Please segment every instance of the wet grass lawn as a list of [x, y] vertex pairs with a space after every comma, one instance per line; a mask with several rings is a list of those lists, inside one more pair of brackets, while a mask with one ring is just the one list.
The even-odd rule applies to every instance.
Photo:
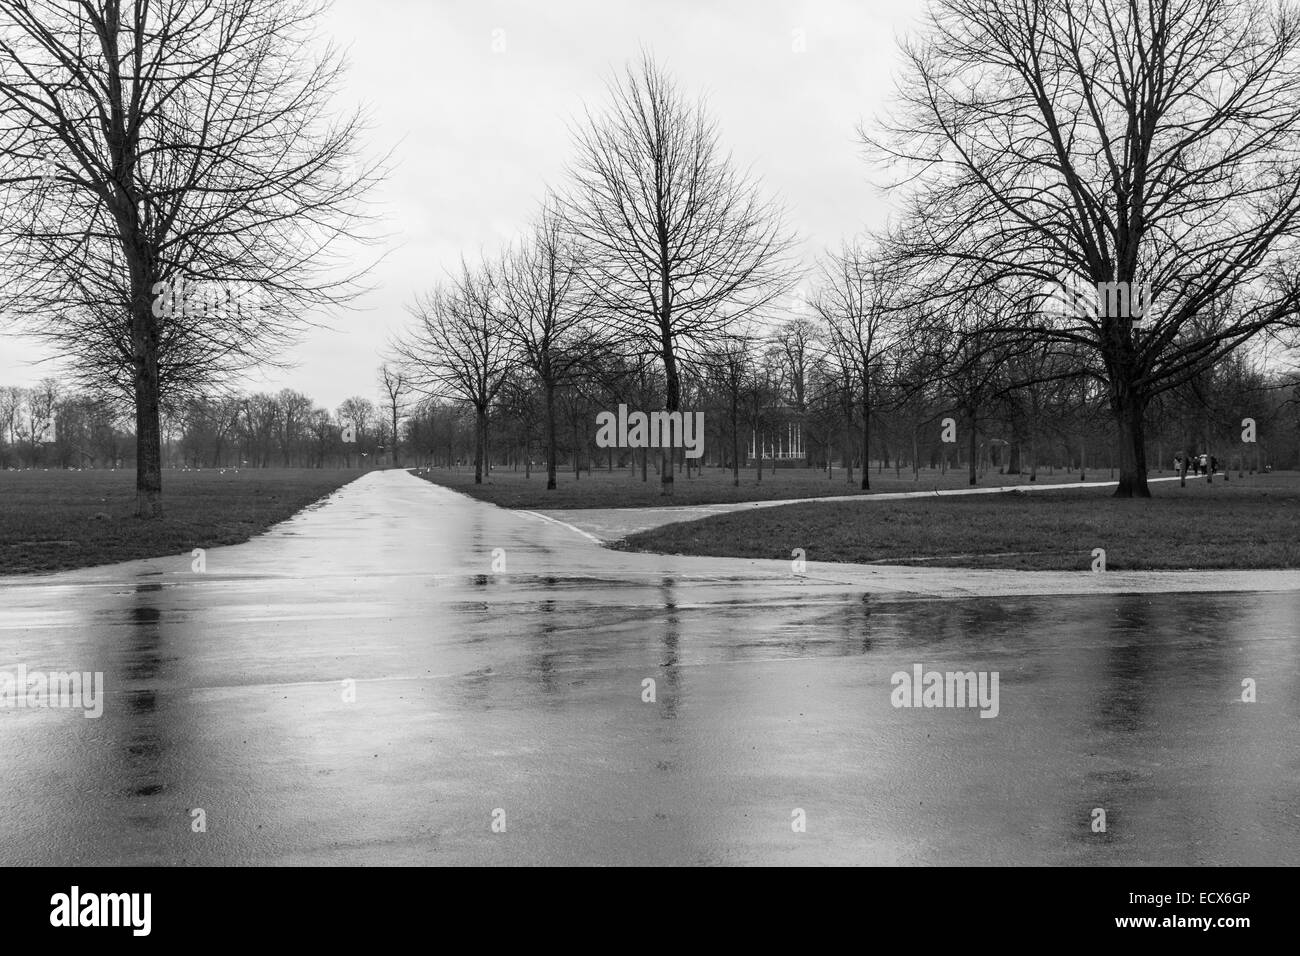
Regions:
[[1229, 482], [1189, 479], [1184, 489], [1174, 482], [1152, 484], [1152, 499], [1117, 500], [1110, 497], [1112, 489], [1086, 489], [873, 502], [824, 502], [761, 508], [665, 526], [631, 536], [615, 547], [673, 554], [791, 559], [792, 549], [803, 548], [808, 561], [816, 561], [1038, 570], [1091, 570], [1094, 548], [1105, 549], [1106, 570], [1251, 569], [1300, 567], [1300, 473], [1273, 473], [1239, 478], [1234, 471]]
[[192, 549], [241, 543], [325, 497], [362, 473], [356, 470], [244, 469], [163, 472], [164, 517], [146, 522], [134, 517], [135, 471], [0, 471], [0, 575], [49, 572], [148, 557], [188, 554]]

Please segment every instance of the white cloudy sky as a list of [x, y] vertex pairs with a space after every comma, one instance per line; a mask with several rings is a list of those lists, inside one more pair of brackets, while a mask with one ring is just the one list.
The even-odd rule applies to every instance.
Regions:
[[[491, 2], [467, 0], [338, 0], [323, 30], [349, 49], [348, 98], [372, 111], [371, 154], [394, 150], [395, 170], [376, 196], [393, 247], [372, 278], [373, 290], [327, 328], [313, 330], [288, 357], [295, 366], [248, 380], [249, 389], [297, 388], [331, 409], [354, 393], [376, 399], [375, 372], [388, 339], [407, 321], [404, 306], [465, 254], [494, 250], [510, 240], [528, 219], [547, 184], [559, 184], [571, 154], [570, 127], [587, 105], [599, 109], [607, 79], [645, 46], [664, 62], [683, 89], [705, 93], [726, 145], [784, 203], [807, 258], [884, 219], [888, 201], [873, 185], [882, 175], [863, 160], [854, 128], [887, 105], [898, 63], [897, 37], [917, 23], [925, 0], [735, 0], [729, 3], [694, 0], [562, 0]], [[0, 384], [28, 385], [54, 370], [35, 345], [0, 334]]]

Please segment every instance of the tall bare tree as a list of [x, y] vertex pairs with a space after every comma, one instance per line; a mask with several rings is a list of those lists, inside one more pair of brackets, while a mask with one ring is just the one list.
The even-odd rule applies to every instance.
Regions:
[[753, 329], [743, 329], [726, 335], [721, 342], [706, 353], [701, 363], [712, 389], [719, 395], [726, 409], [733, 487], [739, 487], [739, 466], [741, 446], [740, 426], [746, 403], [752, 393], [750, 388], [756, 362], [757, 351], [755, 343], [757, 336]]
[[410, 311], [417, 325], [394, 344], [395, 352], [409, 374], [413, 386], [429, 395], [446, 396], [473, 408], [475, 415], [475, 483], [482, 483], [488, 451], [488, 413], [515, 364], [510, 339], [504, 332], [496, 276], [487, 263], [473, 270], [463, 259], [460, 271], [441, 286], [418, 296]]
[[896, 287], [865, 245], [858, 241], [844, 244], [838, 252], [826, 258], [820, 265], [820, 287], [812, 302], [813, 308], [825, 324], [828, 344], [828, 358], [839, 371], [841, 380], [856, 385], [862, 419], [862, 490], [870, 489], [869, 472], [873, 371], [877, 377], [885, 370], [888, 353], [898, 345], [897, 328], [898, 304], [895, 293]]
[[779, 326], [772, 337], [780, 351], [792, 401], [797, 413], [802, 414], [806, 408], [806, 396], [810, 367], [815, 350], [818, 346], [821, 333], [816, 323], [807, 318], [801, 316], [786, 321]]
[[345, 464], [351, 468], [352, 447], [356, 446], [360, 459], [360, 463], [364, 465], [365, 452], [360, 450], [366, 446], [372, 423], [377, 419], [377, 411], [373, 403], [361, 396], [352, 396], [342, 402], [335, 413], [340, 431], [349, 426], [352, 430], [352, 441], [344, 442]]
[[556, 490], [558, 453], [556, 395], [558, 389], [575, 385], [589, 367], [593, 352], [599, 347], [594, 313], [598, 305], [582, 281], [583, 265], [580, 248], [567, 233], [553, 201], [548, 197], [528, 235], [504, 257], [500, 271], [500, 284], [505, 333], [510, 339], [522, 365], [528, 369], [542, 387], [547, 449], [547, 490]]
[[384, 400], [384, 409], [389, 415], [391, 427], [392, 457], [394, 467], [401, 468], [399, 421], [407, 405], [406, 399], [411, 387], [404, 369], [386, 362], [381, 365], [379, 372], [380, 383]]
[[[682, 354], [708, 347], [731, 323], [764, 307], [789, 287], [792, 272], [788, 254], [793, 243], [784, 230], [782, 210], [760, 197], [756, 183], [735, 168], [702, 101], [690, 103], [647, 52], [610, 89], [611, 104], [604, 116], [590, 117], [576, 135], [578, 155], [572, 169], [572, 185], [563, 203], [567, 222], [584, 247], [591, 286], [624, 329], [661, 360], [666, 380], [666, 409], [671, 412], [680, 410]], [[671, 493], [674, 473], [665, 449], [660, 477], [665, 495]]]
[[25, 389], [14, 386], [0, 386], [0, 437], [7, 445], [15, 442], [18, 430], [20, 414], [26, 399]]
[[[0, 184], [5, 190], [0, 231], [6, 250], [1, 304], [58, 347], [103, 391], [124, 390], [135, 410], [138, 515], [152, 518], [162, 512], [160, 407], [167, 391], [200, 383], [230, 366], [263, 361], [309, 309], [346, 302], [364, 270], [342, 258], [341, 242], [365, 234], [357, 201], [375, 177], [375, 169], [357, 172], [353, 161], [360, 116], [332, 118], [342, 75], [342, 59], [334, 48], [315, 48], [314, 28], [326, 5], [318, 0], [12, 0], [0, 4]], [[190, 295], [170, 295], [170, 307], [159, 311], [162, 289], [175, 290], [190, 282]]]
[[[1097, 303], [1037, 324], [1035, 336], [1079, 347], [1090, 357], [1086, 371], [1104, 385], [1121, 452], [1118, 497], [1146, 496], [1145, 412], [1154, 395], [1175, 388], [1252, 338], [1293, 323], [1300, 303], [1294, 248], [1300, 232], [1300, 18], [1294, 5], [1267, 0], [1158, 0], [1085, 3], [1074, 0], [934, 0], [927, 32], [904, 45], [907, 67], [900, 86], [900, 103], [881, 136], [863, 136], [917, 176], [897, 238], [901, 257], [929, 264], [944, 280], [930, 287], [945, 296], [964, 296], [972, 289], [996, 284], [1030, 310], [1046, 285], [1151, 291], [1152, 304], [1140, 318]], [[1018, 325], [1015, 308], [997, 311]]]

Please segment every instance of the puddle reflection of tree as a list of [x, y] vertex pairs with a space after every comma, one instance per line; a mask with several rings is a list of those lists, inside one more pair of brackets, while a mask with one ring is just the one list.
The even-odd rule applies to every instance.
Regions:
[[554, 707], [563, 704], [563, 696], [557, 673], [557, 660], [559, 653], [555, 645], [555, 634], [557, 627], [553, 616], [556, 610], [556, 602], [552, 599], [547, 599], [538, 603], [537, 611], [542, 615], [542, 619], [535, 632], [536, 646], [529, 656], [528, 661], [529, 669], [537, 678], [542, 699], [546, 705]]
[[118, 765], [109, 772], [120, 771], [122, 792], [128, 797], [151, 797], [168, 789], [162, 765], [171, 746], [170, 723], [160, 717], [157, 684], [164, 666], [163, 647], [165, 643], [162, 612], [157, 602], [163, 586], [155, 583], [138, 585], [133, 592], [133, 602], [127, 610], [128, 626], [120, 654], [116, 655], [117, 668], [111, 679], [113, 685], [124, 688], [120, 696], [121, 710], [113, 723], [122, 729]]
[[662, 686], [657, 694], [661, 720], [672, 720], [676, 718], [678, 697], [681, 689], [680, 658], [680, 621], [674, 590], [676, 582], [670, 577], [665, 577], [660, 588], [663, 598], [663, 607], [666, 612], [663, 635], [663, 658], [661, 662]]

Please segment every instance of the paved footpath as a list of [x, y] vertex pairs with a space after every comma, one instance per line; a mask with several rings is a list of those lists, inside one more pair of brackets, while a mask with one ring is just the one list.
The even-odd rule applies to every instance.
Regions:
[[[209, 550], [204, 574], [193, 572], [189, 554], [40, 577], [0, 579], [0, 668], [104, 674], [103, 717], [62, 709], [0, 707], [0, 864], [265, 863], [1285, 863], [1300, 852], [1297, 613], [1298, 575], [1036, 573], [809, 564], [802, 577], [788, 563], [614, 553], [554, 519], [495, 508], [396, 471], [370, 474], [248, 544]], [[894, 708], [892, 675], [922, 667], [1000, 674], [998, 711]], [[1109, 833], [1090, 831], [1090, 811], [1109, 807]], [[1258, 703], [1239, 701], [1243, 677], [1259, 681]]]

